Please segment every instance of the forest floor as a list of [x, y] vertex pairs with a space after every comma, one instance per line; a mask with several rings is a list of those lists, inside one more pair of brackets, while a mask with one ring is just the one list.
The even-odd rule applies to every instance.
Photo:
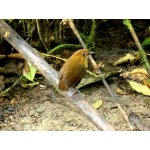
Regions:
[[[24, 89], [19, 85], [16, 86], [9, 92], [10, 96], [8, 97], [4, 97], [0, 99], [0, 130], [5, 131], [17, 130], [18, 131], [54, 131], [96, 131], [98, 130], [89, 120], [73, 103], [63, 96], [57, 93], [53, 87], [53, 86], [47, 83], [46, 79], [43, 78], [38, 86], [32, 88], [28, 88]], [[130, 33], [122, 23], [121, 20], [107, 20], [99, 24], [96, 35], [96, 41], [95, 52], [94, 57], [97, 62], [102, 62], [105, 66], [104, 72], [119, 70], [121, 69], [123, 72], [131, 70], [134, 68], [142, 67], [142, 63], [131, 64], [129, 63], [117, 66], [113, 66], [113, 63], [126, 54], [137, 50], [137, 49]], [[150, 123], [150, 107], [147, 102], [147, 100], [150, 100], [149, 96], [145, 96], [132, 90], [129, 86], [126, 80], [121, 78], [118, 74], [107, 79], [106, 80], [117, 98], [127, 114], [129, 115], [131, 111], [138, 115], [143, 122]], [[129, 131], [130, 129], [127, 123], [122, 114], [114, 102], [112, 98], [109, 94], [107, 90], [101, 81], [99, 81], [80, 89], [80, 91], [86, 98], [88, 102], [92, 104], [98, 100], [102, 100], [103, 104], [97, 111], [103, 114], [110, 123], [116, 130], [123, 131]], [[147, 30], [149, 21], [138, 20], [132, 24], [134, 25], [138, 36], [141, 41], [146, 38], [150, 36], [150, 34]], [[124, 94], [120, 94], [116, 92], [117, 87], [122, 88], [127, 92]], [[139, 125], [135, 130], [148, 130], [147, 127], [142, 127]], [[6, 79], [4, 76], [4, 80]]]

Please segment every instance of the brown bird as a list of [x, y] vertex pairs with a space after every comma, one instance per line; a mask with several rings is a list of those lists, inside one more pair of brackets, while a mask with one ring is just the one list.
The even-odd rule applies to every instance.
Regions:
[[81, 81], [84, 74], [88, 66], [88, 55], [90, 54], [88, 50], [86, 49], [82, 49], [78, 50], [70, 57], [69, 58], [65, 63], [60, 70], [58, 75], [59, 81], [59, 89], [63, 91], [68, 91], [70, 87], [71, 88], [75, 88], [80, 82]]

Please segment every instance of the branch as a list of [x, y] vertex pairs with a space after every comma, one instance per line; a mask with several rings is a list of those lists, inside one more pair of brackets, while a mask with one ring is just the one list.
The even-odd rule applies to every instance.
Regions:
[[44, 42], [41, 35], [40, 30], [38, 19], [36, 19], [37, 30], [39, 35], [39, 37], [44, 46], [44, 47], [48, 53], [48, 51], [49, 51]]
[[[114, 94], [110, 88], [104, 77], [101, 75], [103, 74], [101, 70], [100, 70], [98, 66], [90, 54], [89, 58], [93, 66], [97, 71], [97, 72], [101, 77], [103, 83], [109, 92], [110, 96], [112, 96], [112, 97], [114, 101], [115, 102], [122, 113], [128, 124], [131, 129], [132, 131], [133, 129], [133, 127], [129, 120], [129, 118], [119, 103], [118, 99], [114, 96]], [[83, 47], [84, 49], [88, 49], [87, 48], [85, 44], [81, 38], [72, 20], [70, 19], [67, 20], [67, 19], [61, 21], [65, 24], [67, 23], [71, 26], [70, 27], [73, 31], [76, 36]]]
[[[18, 35], [9, 25], [2, 20], [0, 20], [0, 33], [5, 39], [7, 41], [20, 53], [21, 53], [24, 58], [39, 70], [46, 79], [57, 89], [58, 89], [58, 74], [55, 69], [50, 66], [32, 47], [28, 44], [27, 44], [25, 40]], [[112, 131], [115, 130], [104, 117], [104, 116], [97, 112], [95, 108], [90, 104], [87, 101], [80, 93], [71, 94], [74, 92], [70, 90], [70, 92], [62, 92], [63, 95], [76, 104], [76, 106], [80, 108], [90, 120], [90, 121], [96, 125], [99, 130], [108, 130]]]
[[145, 65], [149, 75], [150, 75], [150, 65], [146, 56], [146, 54], [137, 36], [131, 23], [129, 19], [124, 19], [123, 22], [123, 24], [127, 26], [128, 30], [129, 29], [132, 36], [136, 44], [143, 59], [145, 63]]

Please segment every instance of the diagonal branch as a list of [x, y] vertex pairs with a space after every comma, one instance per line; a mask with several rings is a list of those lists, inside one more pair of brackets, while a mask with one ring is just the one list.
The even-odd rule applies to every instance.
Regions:
[[149, 75], [150, 75], [150, 65], [147, 58], [146, 54], [138, 38], [132, 25], [129, 19], [124, 19], [123, 22], [124, 25], [126, 25], [128, 29], [129, 29], [132, 36], [135, 42], [135, 44], [136, 44], [143, 59], [145, 63], [145, 65]]
[[[128, 124], [132, 131], [133, 129], [133, 127], [129, 120], [129, 118], [124, 110], [121, 106], [117, 98], [117, 97], [114, 96], [114, 94], [110, 88], [104, 77], [102, 75], [103, 74], [101, 70], [100, 70], [98, 66], [91, 55], [90, 54], [89, 58], [94, 68], [96, 68], [97, 72], [100, 76], [102, 76], [101, 79], [102, 77], [102, 81], [105, 86], [109, 92], [110, 96], [112, 96], [112, 97], [114, 101], [115, 102], [122, 113]], [[83, 47], [84, 49], [88, 49], [87, 48], [85, 44], [81, 38], [72, 20], [70, 19], [66, 19], [61, 21], [66, 24], [68, 23], [70, 26], [70, 27], [73, 31], [76, 36]]]
[[[36, 52], [30, 45], [26, 43], [26, 41], [17, 34], [5, 21], [1, 20], [0, 21], [0, 35], [2, 35], [5, 39], [7, 41], [20, 53], [21, 53], [24, 58], [39, 70], [46, 79], [57, 89], [58, 89], [58, 75], [57, 71], [53, 68]], [[79, 93], [71, 94], [74, 92], [72, 91], [68, 92], [62, 92], [62, 94], [74, 103], [75, 103], [78, 108], [80, 108], [93, 124], [97, 125], [95, 126], [100, 130], [109, 130], [111, 131], [115, 130], [109, 123], [105, 118], [104, 116], [97, 112], [97, 111], [92, 105], [88, 103], [86, 99]]]

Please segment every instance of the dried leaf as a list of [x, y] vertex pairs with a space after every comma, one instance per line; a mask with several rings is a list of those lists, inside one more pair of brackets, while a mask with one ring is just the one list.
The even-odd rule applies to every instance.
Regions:
[[150, 89], [148, 87], [136, 82], [129, 80], [127, 80], [130, 85], [132, 88], [133, 89], [139, 93], [143, 93], [141, 94], [146, 95], [150, 96]]
[[150, 79], [146, 79], [148, 80], [143, 80], [144, 85], [148, 86], [150, 89]]
[[6, 57], [13, 59], [24, 59], [21, 53], [12, 53], [14, 54], [10, 54]]
[[101, 100], [100, 100], [96, 101], [96, 102], [92, 104], [94, 108], [98, 109], [99, 108], [101, 107], [103, 101]]
[[143, 68], [138, 68], [133, 70], [130, 72], [126, 72], [119, 75], [126, 79], [128, 78], [129, 79], [136, 80], [140, 82], [141, 81], [147, 80], [149, 76], [147, 71]]
[[116, 90], [116, 92], [123, 95], [127, 94], [128, 93], [124, 90], [118, 87]]
[[125, 54], [127, 55], [121, 58], [113, 64], [114, 66], [119, 65], [124, 63], [131, 62], [131, 63], [135, 62], [136, 58], [136, 57], [130, 54]]
[[132, 73], [139, 73], [144, 74], [149, 77], [149, 75], [146, 69], [142, 68], [139, 68], [132, 70], [131, 74]]

